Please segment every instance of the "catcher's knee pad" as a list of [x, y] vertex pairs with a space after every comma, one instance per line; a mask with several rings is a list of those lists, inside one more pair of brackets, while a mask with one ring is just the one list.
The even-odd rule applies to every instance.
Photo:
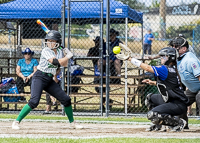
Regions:
[[162, 117], [161, 115], [156, 112], [150, 111], [147, 113], [147, 117], [150, 121], [151, 120], [152, 123], [155, 124], [160, 124]]
[[150, 109], [152, 108], [152, 104], [150, 100], [151, 99], [151, 95], [153, 95], [153, 93], [149, 93], [146, 97], [145, 100], [145, 104], [149, 110]]

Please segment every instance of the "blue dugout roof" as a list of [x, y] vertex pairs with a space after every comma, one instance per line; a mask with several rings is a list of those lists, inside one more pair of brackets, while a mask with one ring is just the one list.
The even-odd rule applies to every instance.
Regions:
[[[61, 17], [62, 0], [16, 0], [8, 3], [0, 4], [0, 20], [10, 20], [14, 21], [18, 20], [35, 19], [60, 19]], [[143, 14], [142, 12], [138, 12], [133, 9], [132, 10], [129, 6], [117, 1], [111, 0], [110, 1], [110, 14], [111, 22], [112, 24], [112, 19], [115, 19], [115, 22], [120, 23], [124, 23], [126, 17], [127, 18], [129, 23], [143, 23]], [[101, 11], [100, 10], [100, 2], [71, 2], [71, 7], [70, 5], [71, 10], [70, 12], [72, 20], [73, 22], [73, 18], [75, 21], [81, 19], [87, 21], [85, 20], [91, 19], [90, 23], [92, 23], [92, 19], [99, 19]], [[104, 0], [104, 11], [103, 9], [104, 14], [103, 14], [105, 19], [106, 17], [106, 0]], [[66, 10], [66, 19], [67, 17], [67, 8]], [[68, 4], [68, 1], [66, 0], [66, 4]]]

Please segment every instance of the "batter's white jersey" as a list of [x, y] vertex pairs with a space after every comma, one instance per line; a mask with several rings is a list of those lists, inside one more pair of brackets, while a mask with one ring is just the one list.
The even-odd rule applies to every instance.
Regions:
[[40, 59], [39, 64], [37, 67], [37, 69], [41, 71], [46, 73], [50, 73], [54, 75], [56, 74], [56, 69], [57, 71], [58, 66], [56, 66], [49, 62], [48, 60], [54, 57], [57, 57], [55, 58], [59, 59], [64, 57], [63, 50], [61, 47], [57, 48], [57, 56], [54, 51], [47, 47], [46, 47], [42, 50]]

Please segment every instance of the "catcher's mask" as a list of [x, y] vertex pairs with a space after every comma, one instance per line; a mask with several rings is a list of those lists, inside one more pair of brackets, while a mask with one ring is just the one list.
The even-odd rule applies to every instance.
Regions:
[[[50, 30], [52, 31], [49, 31], [45, 38], [44, 46], [47, 47], [52, 48], [50, 49], [55, 49], [61, 46], [61, 35], [58, 31], [54, 30]], [[47, 40], [53, 40], [57, 42], [47, 42]]]
[[182, 47], [186, 47], [188, 50], [189, 46], [188, 41], [183, 37], [185, 36], [179, 36], [171, 40], [168, 44], [169, 45], [175, 48], [179, 51]]
[[162, 57], [166, 57], [166, 61], [165, 61], [164, 65], [168, 65], [172, 62], [176, 62], [176, 60], [178, 56], [177, 53], [178, 55], [178, 53], [175, 48], [170, 47], [166, 47], [162, 49], [161, 49], [158, 54], [158, 55]]

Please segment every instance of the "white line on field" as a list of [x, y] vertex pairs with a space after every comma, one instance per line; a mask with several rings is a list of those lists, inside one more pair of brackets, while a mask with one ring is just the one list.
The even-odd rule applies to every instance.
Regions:
[[130, 135], [125, 136], [127, 135], [119, 137], [111, 135], [112, 136], [98, 136], [92, 137], [94, 136], [88, 137], [72, 137], [60, 136], [56, 136], [40, 135], [30, 134], [26, 135], [12, 134], [0, 134], [0, 138], [12, 138], [10, 137], [17, 138], [58, 138], [56, 139], [60, 138], [75, 139], [92, 139], [107, 138], [150, 138], [161, 139], [159, 138], [166, 139], [170, 138], [181, 139], [195, 139], [200, 138], [199, 136], [187, 137], [163, 137], [165, 136], [161, 137], [150, 137], [152, 136], [146, 137], [147, 136], [141, 137], [137, 137], [139, 136], [132, 134], [134, 135], [128, 136]]
[[[86, 123], [101, 124], [126, 124], [141, 125], [148, 125], [152, 123], [149, 122], [133, 122], [117, 121], [100, 121], [90, 120], [92, 121], [84, 120], [76, 120], [76, 122], [82, 123]], [[35, 119], [23, 119], [23, 122], [53, 122], [53, 123], [57, 122], [64, 123], [68, 123], [68, 122], [67, 118], [66, 120], [51, 120]], [[0, 119], [0, 121], [5, 122], [10, 122], [15, 120], [13, 119]]]
[[[81, 123], [86, 123], [101, 124], [125, 124], [140, 125], [149, 125], [152, 123], [150, 122], [136, 122], [132, 121], [134, 122], [119, 121], [101, 121], [89, 120], [91, 121], [85, 120], [76, 120], [76, 122]], [[35, 119], [23, 119], [23, 122], [44, 122], [57, 123], [55, 122], [64, 123], [68, 123], [70, 122], [66, 119], [67, 120], [51, 120]], [[0, 121], [5, 122], [11, 122], [15, 120], [13, 119], [0, 119]], [[200, 124], [188, 124], [191, 125], [200, 126]]]

